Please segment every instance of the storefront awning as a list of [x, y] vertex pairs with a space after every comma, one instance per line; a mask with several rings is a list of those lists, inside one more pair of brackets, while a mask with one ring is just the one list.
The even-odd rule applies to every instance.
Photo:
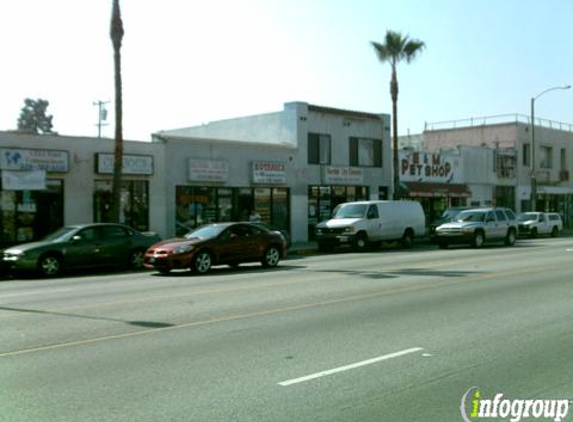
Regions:
[[442, 198], [452, 197], [455, 198], [467, 198], [471, 196], [471, 193], [467, 185], [463, 184], [433, 183], [413, 182], [403, 182], [409, 192], [410, 197]]

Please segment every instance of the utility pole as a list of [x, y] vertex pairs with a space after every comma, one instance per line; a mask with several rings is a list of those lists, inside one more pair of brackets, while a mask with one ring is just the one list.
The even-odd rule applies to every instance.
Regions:
[[107, 126], [108, 124], [109, 123], [104, 123], [107, 119], [107, 110], [105, 106], [107, 103], [108, 105], [110, 101], [101, 101], [99, 100], [95, 102], [94, 101], [93, 105], [98, 107], [98, 122], [96, 125], [98, 128], [98, 138], [101, 138], [101, 134], [102, 126]]

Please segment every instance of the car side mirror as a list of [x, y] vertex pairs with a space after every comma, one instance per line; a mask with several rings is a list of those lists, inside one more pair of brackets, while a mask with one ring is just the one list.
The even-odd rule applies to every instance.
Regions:
[[71, 239], [72, 242], [77, 242], [82, 240], [82, 237], [78, 235], [74, 235]]

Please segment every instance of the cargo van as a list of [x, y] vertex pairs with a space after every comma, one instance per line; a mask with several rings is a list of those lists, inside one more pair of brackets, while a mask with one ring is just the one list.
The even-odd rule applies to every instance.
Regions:
[[425, 215], [419, 202], [413, 201], [360, 201], [339, 204], [334, 210], [332, 218], [316, 225], [316, 238], [319, 249], [325, 251], [341, 245], [349, 245], [360, 251], [368, 249], [372, 245], [377, 245], [384, 241], [400, 241], [403, 247], [408, 248], [412, 246], [415, 237], [423, 236], [425, 232]]

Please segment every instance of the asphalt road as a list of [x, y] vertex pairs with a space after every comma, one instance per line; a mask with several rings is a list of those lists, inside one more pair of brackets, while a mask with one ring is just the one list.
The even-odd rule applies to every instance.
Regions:
[[463, 421], [460, 405], [468, 392], [466, 420], [481, 420], [470, 416], [471, 400], [478, 389], [484, 400], [502, 392], [501, 400], [565, 400], [567, 413], [562, 420], [573, 420], [573, 326], [573, 238], [524, 240], [514, 247], [490, 246], [481, 249], [418, 247], [409, 251], [387, 250], [365, 253], [342, 252], [286, 260], [270, 271], [255, 264], [234, 269], [221, 267], [202, 277], [183, 272], [165, 276], [146, 272], [90, 275], [49, 280], [11, 280], [0, 283], [0, 422], [231, 421], [441, 421]]

